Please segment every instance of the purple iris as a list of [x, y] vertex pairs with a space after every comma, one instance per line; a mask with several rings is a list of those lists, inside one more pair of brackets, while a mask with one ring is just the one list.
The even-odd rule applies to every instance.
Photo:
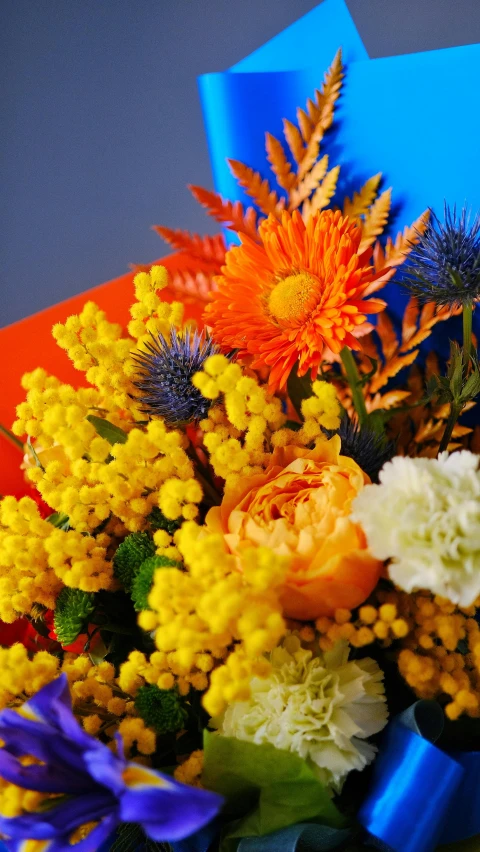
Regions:
[[[67, 678], [63, 673], [23, 705], [19, 712], [7, 709], [0, 712], [0, 736], [5, 745], [0, 750], [0, 777], [25, 789], [61, 795], [56, 806], [54, 798], [48, 801], [50, 808], [12, 818], [0, 817], [0, 832], [7, 838], [6, 845], [11, 852], [25, 852], [31, 848], [26, 840], [38, 840], [38, 852], [63, 852], [71, 847], [76, 852], [95, 852], [121, 821], [140, 823], [147, 836], [157, 841], [173, 842], [189, 836], [212, 820], [222, 806], [222, 798], [212, 792], [178, 783], [173, 778], [125, 759], [121, 737], [117, 737], [117, 755], [112, 754], [108, 747], [82, 730], [72, 712]], [[88, 836], [73, 847], [69, 845], [70, 836], [78, 827], [92, 821], [99, 823]], [[26, 754], [36, 758], [42, 763], [25, 766], [18, 759]]]

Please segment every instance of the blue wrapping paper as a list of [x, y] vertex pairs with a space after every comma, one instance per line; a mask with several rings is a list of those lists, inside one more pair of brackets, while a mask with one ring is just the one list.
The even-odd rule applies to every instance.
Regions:
[[[334, 127], [326, 136], [321, 150], [330, 155], [331, 166], [341, 162], [342, 170], [336, 197], [341, 200], [379, 170], [384, 174], [383, 187], [392, 186], [394, 207], [389, 228], [390, 235], [414, 221], [429, 205], [442, 216], [444, 199], [460, 207], [466, 202], [474, 212], [480, 208], [480, 171], [476, 160], [480, 135], [480, 111], [477, 106], [480, 44], [370, 60], [344, 0], [326, 0], [319, 6], [226, 72], [200, 76], [199, 87], [216, 191], [229, 199], [251, 204], [231, 174], [225, 158], [239, 159], [260, 172], [265, 177], [271, 176], [265, 156], [264, 141], [266, 130], [282, 139], [282, 117], [295, 121], [296, 107], [303, 106], [319, 84], [340, 45], [347, 71]], [[391, 311], [399, 321], [405, 304], [405, 296], [394, 282], [384, 290]], [[475, 330], [480, 331], [478, 315]]]

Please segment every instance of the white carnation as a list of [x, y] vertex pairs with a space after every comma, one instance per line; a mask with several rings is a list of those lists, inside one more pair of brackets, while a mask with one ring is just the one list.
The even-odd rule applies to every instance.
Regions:
[[339, 791], [346, 776], [353, 769], [361, 770], [374, 759], [376, 748], [365, 740], [383, 729], [387, 721], [388, 713], [382, 680], [383, 674], [375, 661], [367, 658], [348, 662], [348, 645], [343, 642], [338, 643], [333, 650], [317, 657], [303, 647], [296, 636], [290, 635], [269, 655], [273, 670], [267, 679], [257, 678], [252, 679], [250, 700], [231, 704], [217, 725], [223, 735], [253, 742], [257, 744], [269, 743], [280, 749], [296, 752], [307, 761], [323, 783]]
[[469, 607], [480, 594], [480, 482], [479, 457], [467, 450], [449, 455], [443, 452], [438, 459], [396, 457], [385, 465], [380, 474], [380, 484], [366, 486], [353, 502], [352, 518], [363, 527], [371, 553], [380, 560], [390, 559], [389, 573], [392, 580], [399, 588], [409, 592], [421, 589], [427, 589], [463, 607]]

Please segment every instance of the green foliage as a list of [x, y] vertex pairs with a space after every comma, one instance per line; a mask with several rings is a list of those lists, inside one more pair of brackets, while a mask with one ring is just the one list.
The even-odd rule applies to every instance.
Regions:
[[69, 516], [64, 513], [59, 513], [55, 512], [47, 517], [46, 520], [55, 527], [62, 530], [67, 531], [70, 529], [69, 522]]
[[110, 852], [138, 852], [140, 849], [144, 852], [170, 852], [171, 848], [169, 844], [156, 842], [146, 837], [140, 825], [135, 823], [122, 823], [117, 830], [115, 840], [110, 848]]
[[129, 534], [119, 546], [113, 558], [114, 570], [115, 576], [120, 580], [127, 591], [131, 591], [133, 581], [140, 566], [147, 558], [155, 554], [155, 545], [151, 537], [145, 532]]
[[348, 824], [335, 805], [328, 790], [321, 782], [305, 760], [295, 753], [278, 749], [267, 743], [259, 745], [234, 738], [222, 736], [204, 730], [204, 768], [202, 781], [207, 788], [226, 796], [229, 813], [238, 818], [223, 840], [221, 850], [227, 852], [235, 848], [239, 838], [263, 835], [301, 822], [312, 821], [338, 829], [348, 828]]
[[158, 568], [169, 567], [179, 567], [180, 563], [165, 556], [154, 555], [147, 558], [141, 565], [133, 580], [131, 588], [131, 596], [136, 611], [140, 611], [149, 609], [148, 598], [153, 582], [155, 572]]
[[68, 645], [72, 643], [82, 631], [95, 608], [95, 597], [94, 593], [88, 593], [78, 589], [68, 588], [64, 588], [61, 592], [57, 600], [54, 616], [54, 627], [59, 642], [63, 645]]
[[162, 690], [152, 683], [140, 688], [135, 699], [135, 708], [147, 726], [153, 729], [160, 734], [165, 734], [171, 732], [176, 732], [184, 728], [187, 720], [188, 714], [176, 689]]
[[183, 519], [170, 520], [165, 517], [158, 507], [153, 507], [152, 512], [146, 517], [154, 531], [163, 530], [172, 535], [181, 525]]
[[93, 425], [99, 435], [113, 445], [117, 443], [126, 443], [128, 436], [126, 432], [103, 418], [93, 415], [87, 415], [86, 419]]
[[309, 373], [299, 378], [297, 371], [298, 366], [298, 362], [293, 368], [287, 380], [287, 387], [288, 395], [299, 417], [302, 417], [301, 410], [301, 403], [306, 399], [313, 395], [311, 378]]

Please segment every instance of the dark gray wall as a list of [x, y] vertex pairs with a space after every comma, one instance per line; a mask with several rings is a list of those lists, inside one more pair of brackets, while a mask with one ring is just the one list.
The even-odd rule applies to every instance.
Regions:
[[[148, 262], [162, 254], [163, 244], [148, 227], [154, 222], [206, 232], [213, 229], [184, 187], [189, 182], [211, 186], [211, 178], [195, 79], [202, 72], [224, 70], [315, 6], [319, 0], [95, 0], [2, 0], [0, 11], [0, 45], [3, 115], [0, 149], [1, 218], [0, 223], [0, 327], [127, 270], [128, 262]], [[480, 41], [480, 0], [346, 0], [371, 57], [415, 51]], [[445, 121], [453, 120], [454, 105], [446, 106]], [[408, 103], [401, 119], [408, 120]]]

